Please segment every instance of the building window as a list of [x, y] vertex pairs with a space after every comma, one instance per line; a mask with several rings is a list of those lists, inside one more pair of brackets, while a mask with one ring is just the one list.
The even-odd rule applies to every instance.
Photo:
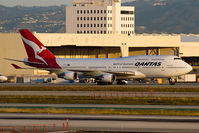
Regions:
[[94, 24], [94, 27], [96, 27], [96, 24]]
[[79, 14], [79, 10], [77, 10], [77, 14]]
[[134, 14], [134, 11], [129, 11], [123, 10], [122, 9], [121, 14]]
[[87, 10], [87, 14], [89, 14], [89, 10]]
[[101, 24], [101, 27], [103, 27], [103, 24]]
[[77, 17], [77, 21], [79, 21], [79, 17]]
[[86, 20], [86, 17], [84, 17], [84, 20]]
[[84, 10], [84, 14], [86, 14], [86, 10]]
[[91, 15], [93, 12], [91, 9], [90, 11]]
[[96, 14], [96, 10], [94, 10], [94, 14]]
[[86, 27], [86, 24], [84, 24], [84, 27]]
[[106, 24], [104, 24], [104, 27], [106, 27]]
[[82, 15], [82, 10], [80, 11], [81, 13]]
[[84, 25], [81, 24], [80, 26], [82, 27]]
[[94, 31], [94, 34], [96, 34], [96, 31]]
[[94, 17], [94, 22], [96, 19], [96, 17]]
[[97, 11], [98, 15], [100, 11], [98, 9]]
[[104, 20], [106, 20], [106, 17], [104, 17]]
[[89, 31], [87, 31], [87, 34], [89, 34]]
[[99, 17], [97, 17], [97, 20], [99, 20]]
[[89, 17], [87, 17], [88, 22], [89, 21]]
[[104, 14], [106, 14], [106, 10], [104, 10]]
[[87, 24], [87, 27], [89, 27], [89, 24]]
[[90, 24], [90, 27], [93, 27], [93, 24]]
[[103, 31], [101, 31], [101, 34], [103, 34]]
[[90, 20], [92, 21], [93, 19], [91, 16]]
[[82, 20], [82, 17], [79, 19]]
[[77, 24], [78, 29], [79, 28], [79, 24]]
[[97, 24], [97, 27], [99, 27], [99, 24]]
[[103, 17], [101, 17], [101, 20], [103, 20]]
[[104, 31], [104, 34], [106, 34], [106, 31]]
[[103, 12], [103, 10], [101, 10], [101, 15]]

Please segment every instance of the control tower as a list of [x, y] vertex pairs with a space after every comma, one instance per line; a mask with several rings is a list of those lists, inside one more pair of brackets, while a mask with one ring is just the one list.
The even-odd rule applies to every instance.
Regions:
[[125, 6], [121, 6], [121, 0], [74, 0], [73, 2], [73, 6], [67, 7], [66, 8], [66, 33], [83, 34], [133, 34], [135, 33], [134, 22], [135, 20], [134, 7]]

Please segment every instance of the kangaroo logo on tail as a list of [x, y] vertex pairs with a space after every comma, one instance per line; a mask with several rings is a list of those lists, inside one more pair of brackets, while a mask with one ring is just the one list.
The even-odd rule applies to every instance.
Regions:
[[44, 46], [40, 46], [43, 48], [40, 48], [37, 44], [32, 41], [26, 39], [22, 36], [21, 36], [24, 42], [28, 45], [33, 49], [35, 54], [35, 58], [41, 60], [47, 65], [48, 65], [44, 59], [40, 56], [37, 54], [40, 54], [43, 50], [47, 50], [46, 49]]
[[[28, 61], [32, 62], [41, 63], [42, 61], [43, 65], [38, 66], [41, 68], [56, 68], [60, 69], [61, 68], [57, 62], [56, 59], [56, 57], [42, 44], [29, 30], [25, 29], [20, 29], [19, 31], [21, 35], [22, 40], [27, 54], [28, 56]], [[34, 65], [33, 67], [35, 67]]]

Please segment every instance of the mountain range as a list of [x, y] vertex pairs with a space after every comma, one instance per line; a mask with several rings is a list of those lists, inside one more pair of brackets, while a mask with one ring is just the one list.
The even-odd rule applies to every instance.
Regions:
[[135, 6], [135, 17], [136, 33], [177, 33], [177, 34], [181, 33], [190, 34], [188, 33], [198, 34], [199, 32], [199, 0], [136, 0], [136, 1], [125, 3], [122, 5], [129, 6]]
[[[189, 34], [189, 33], [198, 34], [199, 32], [199, 0], [133, 0], [135, 1], [126, 2], [121, 5], [128, 6], [135, 6], [135, 19], [136, 33], [140, 34], [143, 33], [167, 33], [171, 34], [172, 33], [178, 34], [182, 33]], [[0, 6], [0, 32], [16, 32], [22, 28], [27, 28], [33, 31], [44, 33], [48, 32], [49, 33], [54, 33], [56, 32], [61, 33], [65, 33], [65, 20], [67, 16], [65, 16], [65, 5], [60, 6], [40, 7], [24, 7], [20, 6], [10, 7]]]

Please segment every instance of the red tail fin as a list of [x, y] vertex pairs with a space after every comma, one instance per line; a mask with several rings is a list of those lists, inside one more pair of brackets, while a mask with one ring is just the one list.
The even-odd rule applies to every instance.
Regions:
[[25, 29], [23, 29], [19, 30], [20, 33], [26, 50], [28, 57], [28, 61], [43, 63], [45, 64], [45, 67], [56, 68], [60, 68], [56, 61], [56, 59], [54, 55], [37, 39], [29, 30]]

